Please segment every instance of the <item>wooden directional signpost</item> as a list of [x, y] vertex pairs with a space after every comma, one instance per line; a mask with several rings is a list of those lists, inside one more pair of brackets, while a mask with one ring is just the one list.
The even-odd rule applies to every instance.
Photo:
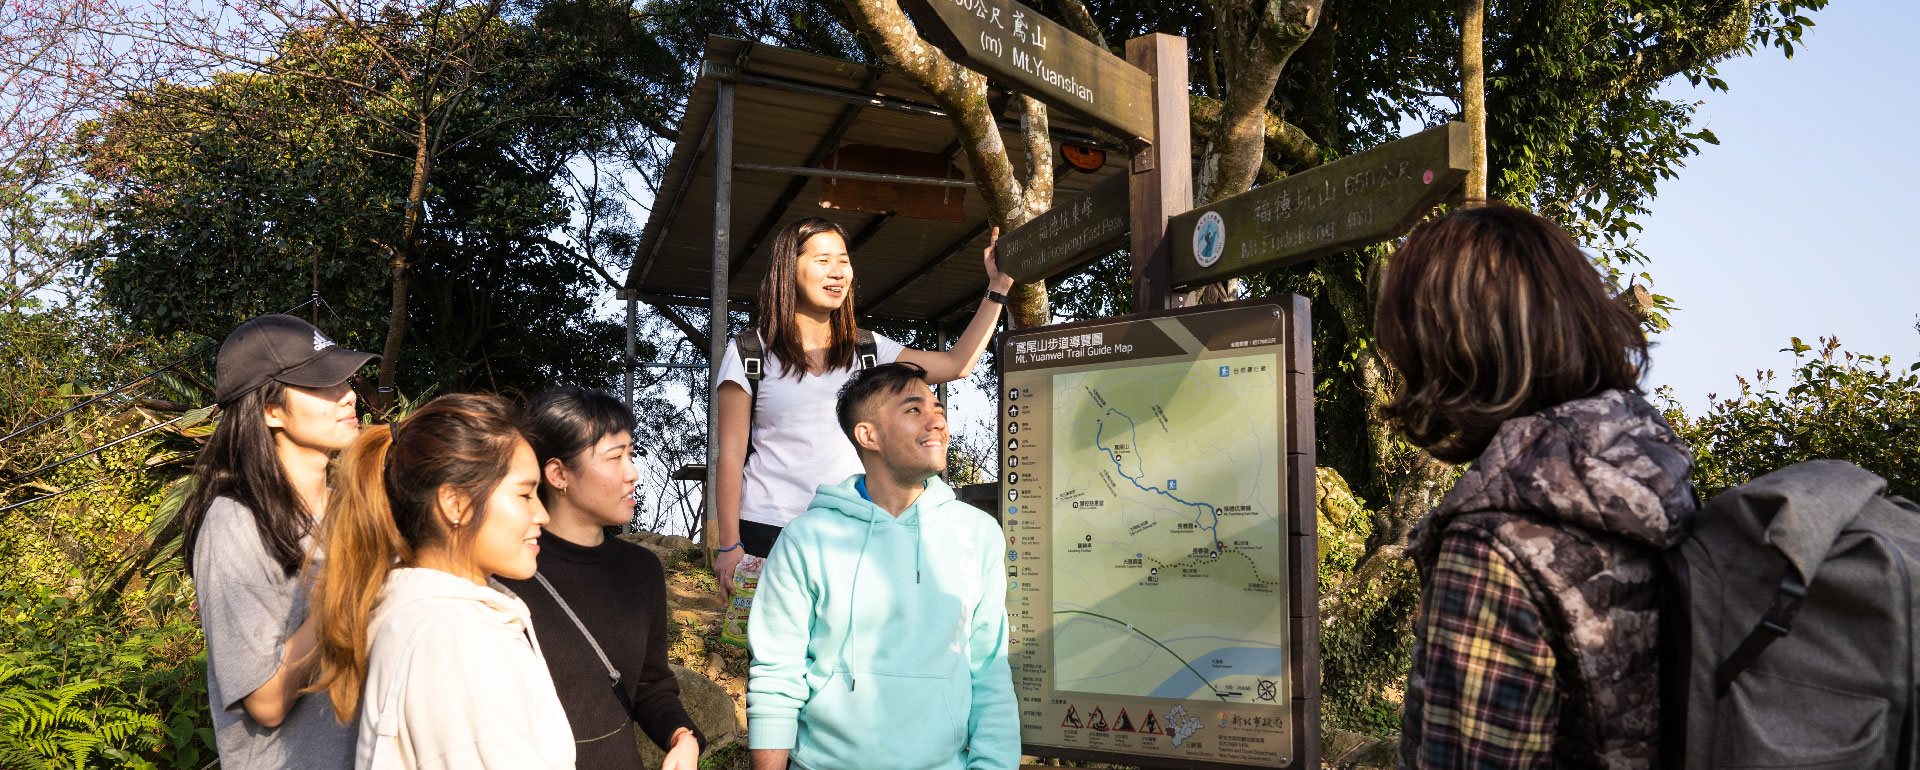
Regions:
[[1077, 197], [1062, 203], [1001, 237], [996, 246], [997, 266], [1018, 281], [1027, 282], [1041, 280], [1078, 265], [1084, 256], [1104, 246], [1112, 245], [1127, 236], [1129, 185], [1126, 175], [1116, 175], [1100, 182]]
[[1132, 139], [1153, 140], [1151, 76], [1027, 6], [1011, 0], [900, 0], [901, 7], [916, 21], [923, 35], [951, 57], [1056, 108], [1062, 108]]
[[[1192, 176], [1185, 40], [1162, 34], [1128, 40], [1123, 60], [1014, 0], [899, 0], [924, 35], [952, 58], [1043, 102], [1125, 137], [1132, 152], [1129, 169], [1001, 236], [998, 265], [1019, 281], [1038, 281], [1074, 267], [1128, 235], [1137, 316], [1020, 331], [1003, 338], [1001, 435], [1011, 654], [1026, 754], [1179, 768], [1318, 767], [1320, 715], [1310, 320], [1304, 297], [1169, 312], [1173, 289], [1210, 283], [1395, 237], [1456, 189], [1465, 178], [1466, 130], [1451, 123], [1191, 211]], [[1049, 586], [1056, 556], [1099, 574], [1108, 592], [1061, 610]], [[1123, 647], [1162, 664], [1182, 663], [1165, 681], [1134, 682], [1105, 675], [1106, 658]], [[1249, 611], [1191, 612], [1179, 589], [1241, 590]], [[1157, 505], [1200, 511], [1191, 518], [1116, 518], [1131, 495], [1160, 495]], [[1169, 623], [1192, 639], [1232, 638], [1244, 644], [1234, 649], [1177, 651], [1150, 636]], [[1162, 441], [1226, 442], [1243, 432], [1257, 451], [1222, 453]], [[1054, 430], [1055, 398], [1076, 402], [1088, 419]], [[1055, 539], [1071, 521], [1082, 527], [1131, 524], [1129, 531]], [[1254, 485], [1283, 501], [1235, 494], [1232, 479], [1267, 479]], [[1251, 458], [1247, 467], [1211, 467], [1193, 457]], [[1186, 633], [1216, 621], [1227, 636]], [[1113, 614], [1151, 619], [1147, 629]], [[1084, 634], [1107, 634], [1089, 647]], [[1257, 420], [1241, 407], [1261, 406]]]
[[1173, 217], [1168, 228], [1173, 247], [1172, 280], [1176, 286], [1192, 286], [1215, 282], [1385, 240], [1403, 233], [1463, 182], [1466, 174], [1467, 128], [1457, 121], [1419, 133]]

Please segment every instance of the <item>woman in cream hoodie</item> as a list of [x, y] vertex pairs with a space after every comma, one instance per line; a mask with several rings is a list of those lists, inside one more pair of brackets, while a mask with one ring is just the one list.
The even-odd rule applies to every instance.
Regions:
[[357, 768], [572, 768], [575, 762], [573, 736], [536, 641], [526, 605], [491, 580], [492, 576], [525, 579], [535, 574], [538, 538], [548, 517], [536, 494], [540, 474], [533, 452], [518, 430], [516, 409], [496, 396], [452, 395], [435, 399], [399, 424], [368, 430], [345, 451], [320, 543], [327, 556], [315, 605], [323, 654], [321, 680], [339, 715], [358, 714]]

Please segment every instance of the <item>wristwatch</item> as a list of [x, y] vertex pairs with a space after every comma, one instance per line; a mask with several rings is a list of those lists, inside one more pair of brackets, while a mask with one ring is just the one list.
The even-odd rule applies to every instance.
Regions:
[[998, 304], [1005, 305], [1008, 299], [1007, 295], [995, 291], [990, 288], [986, 291], [984, 299]]

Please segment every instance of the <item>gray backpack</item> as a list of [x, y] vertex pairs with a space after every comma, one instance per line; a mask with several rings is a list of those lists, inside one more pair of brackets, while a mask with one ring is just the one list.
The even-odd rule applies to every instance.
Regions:
[[1715, 496], [1699, 513], [1689, 538], [1668, 553], [1672, 591], [1662, 604], [1662, 670], [1666, 767], [1695, 769], [1764, 768], [1815, 770], [1906, 770], [1916, 768], [1920, 722], [1915, 709], [1917, 636], [1920, 631], [1920, 506], [1886, 494], [1885, 480], [1850, 463], [1821, 459], [1790, 466]]

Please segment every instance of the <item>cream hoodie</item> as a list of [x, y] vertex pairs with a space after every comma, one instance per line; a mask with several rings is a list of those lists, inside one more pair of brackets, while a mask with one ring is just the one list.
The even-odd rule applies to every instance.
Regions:
[[526, 605], [502, 587], [478, 585], [450, 573], [424, 568], [395, 569], [389, 576], [370, 625], [371, 649], [359, 720], [356, 767], [362, 770], [465, 768], [573, 768], [575, 760], [573, 736], [536, 641]]

